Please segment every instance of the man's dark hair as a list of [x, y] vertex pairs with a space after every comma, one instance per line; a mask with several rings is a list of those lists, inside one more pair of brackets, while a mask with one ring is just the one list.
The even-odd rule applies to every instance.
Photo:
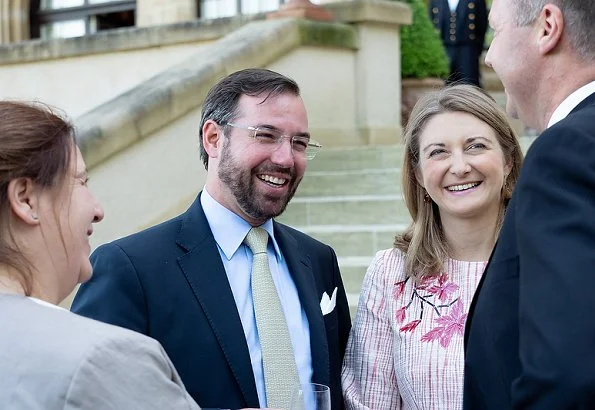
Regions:
[[206, 97], [202, 110], [199, 133], [200, 156], [206, 169], [208, 169], [208, 155], [204, 149], [202, 128], [207, 120], [212, 120], [221, 125], [231, 122], [238, 114], [237, 109], [239, 100], [242, 95], [253, 96], [262, 96], [264, 103], [269, 97], [289, 93], [299, 96], [300, 92], [299, 87], [295, 81], [283, 75], [267, 69], [252, 68], [238, 71], [226, 77], [211, 88]]

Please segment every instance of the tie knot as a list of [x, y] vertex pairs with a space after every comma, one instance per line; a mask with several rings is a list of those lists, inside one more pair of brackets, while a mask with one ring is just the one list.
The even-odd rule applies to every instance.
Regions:
[[259, 227], [251, 228], [244, 241], [251, 250], [254, 255], [261, 253], [266, 253], [268, 240], [269, 238], [268, 232], [264, 229]]

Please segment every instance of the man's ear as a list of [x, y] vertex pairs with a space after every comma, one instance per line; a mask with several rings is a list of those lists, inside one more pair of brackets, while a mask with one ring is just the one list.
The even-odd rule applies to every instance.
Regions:
[[202, 130], [202, 140], [204, 148], [210, 158], [217, 158], [219, 154], [219, 149], [223, 143], [223, 132], [222, 128], [216, 122], [212, 120], [207, 120], [204, 124]]
[[560, 44], [564, 29], [564, 18], [562, 12], [558, 6], [551, 4], [546, 4], [543, 8], [538, 18], [537, 25], [539, 32], [538, 43], [538, 47], [540, 54], [545, 55], [551, 52]]
[[29, 225], [37, 225], [40, 223], [39, 218], [39, 199], [38, 199], [40, 188], [29, 178], [16, 178], [9, 182], [7, 189], [8, 202], [13, 213], [23, 222]]

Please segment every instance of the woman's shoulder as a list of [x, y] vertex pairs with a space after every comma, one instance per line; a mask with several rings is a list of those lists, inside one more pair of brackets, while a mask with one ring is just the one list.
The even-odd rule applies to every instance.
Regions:
[[[138, 343], [149, 338], [133, 331], [101, 322], [78, 315], [60, 307], [23, 297], [14, 297], [10, 298], [2, 298], [0, 306], [10, 306], [13, 316], [20, 319], [13, 322], [14, 334], [35, 338], [46, 347], [48, 351], [55, 351], [57, 357], [61, 351], [67, 356], [73, 359], [85, 355], [94, 347], [121, 342], [123, 345], [131, 342]], [[68, 345], [68, 349], [63, 348]]]
[[368, 273], [375, 272], [383, 277], [383, 279], [399, 281], [405, 279], [405, 253], [395, 247], [378, 251], [372, 261], [368, 270]]

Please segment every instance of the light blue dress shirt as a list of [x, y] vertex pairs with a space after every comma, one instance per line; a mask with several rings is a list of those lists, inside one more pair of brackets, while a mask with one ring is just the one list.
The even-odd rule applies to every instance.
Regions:
[[[246, 339], [250, 355], [260, 406], [266, 408], [266, 397], [261, 350], [254, 311], [251, 286], [252, 252], [243, 242], [251, 226], [243, 219], [223, 206], [211, 197], [205, 188], [202, 192], [200, 201], [217, 245], [235, 301]], [[272, 220], [268, 220], [262, 227], [269, 233], [270, 238], [267, 251], [271, 272], [282, 306], [287, 321], [300, 381], [304, 385], [312, 381], [312, 369], [309, 326], [306, 315], [301, 306], [296, 286], [291, 277], [285, 260], [274, 237]]]

